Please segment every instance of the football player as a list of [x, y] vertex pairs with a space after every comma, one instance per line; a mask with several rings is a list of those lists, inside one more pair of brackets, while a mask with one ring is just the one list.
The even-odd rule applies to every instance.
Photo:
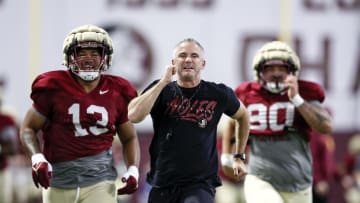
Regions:
[[[69, 70], [56, 70], [41, 74], [33, 81], [31, 96], [33, 104], [27, 113], [21, 127], [21, 140], [25, 150], [31, 159], [32, 163], [32, 176], [36, 187], [43, 187], [43, 202], [47, 203], [82, 202], [96, 203], [101, 202], [117, 202], [117, 194], [130, 194], [137, 190], [138, 184], [139, 146], [137, 134], [132, 123], [127, 118], [127, 106], [131, 99], [137, 96], [137, 92], [127, 80], [121, 77], [103, 74], [111, 65], [113, 49], [112, 41], [105, 29], [92, 25], [83, 25], [72, 30], [66, 38], [63, 45], [64, 63]], [[113, 139], [116, 133], [122, 143], [125, 162], [127, 166], [127, 172], [121, 177], [125, 185], [122, 189], [116, 190], [115, 181], [117, 174], [113, 163], [112, 148]], [[41, 136], [39, 140], [38, 132]]]
[[[312, 203], [312, 163], [309, 143], [311, 127], [322, 134], [330, 134], [332, 130], [331, 117], [321, 104], [324, 100], [325, 94], [321, 86], [315, 83], [298, 79], [300, 64], [298, 56], [287, 44], [279, 41], [273, 41], [266, 44], [258, 50], [253, 61], [253, 68], [255, 75], [255, 81], [245, 82], [239, 85], [235, 91], [236, 95], [246, 106], [250, 116], [250, 133], [249, 140], [250, 144], [249, 173], [245, 178], [244, 187], [246, 202], [251, 203], [265, 202], [270, 203]], [[234, 131], [234, 122], [230, 121], [223, 138], [230, 141]], [[231, 151], [223, 151], [226, 157]]]
[[12, 199], [12, 189], [11, 187], [12, 183], [9, 165], [9, 158], [17, 153], [18, 135], [18, 127], [13, 117], [3, 112], [2, 104], [2, 100], [1, 89], [0, 90], [0, 202], [9, 203], [13, 202]]

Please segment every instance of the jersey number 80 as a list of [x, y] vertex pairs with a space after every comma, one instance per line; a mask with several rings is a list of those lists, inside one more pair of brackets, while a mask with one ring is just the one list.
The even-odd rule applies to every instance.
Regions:
[[268, 106], [261, 103], [254, 104], [250, 104], [247, 108], [250, 116], [250, 130], [266, 130], [271, 129], [269, 130], [276, 131], [283, 130], [285, 126], [293, 126], [295, 111], [294, 105], [289, 102], [277, 102]]

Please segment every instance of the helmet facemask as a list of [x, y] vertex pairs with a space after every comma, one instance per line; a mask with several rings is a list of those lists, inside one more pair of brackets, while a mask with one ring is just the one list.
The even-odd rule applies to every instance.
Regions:
[[[78, 27], [71, 31], [64, 41], [63, 47], [64, 59], [64, 65], [70, 69], [72, 73], [76, 75], [85, 81], [92, 81], [99, 77], [100, 74], [105, 71], [111, 66], [112, 60], [113, 48], [112, 41], [108, 33], [103, 29], [99, 27], [92, 25], [84, 25], [79, 27]], [[83, 49], [96, 50], [98, 51], [91, 54], [87, 53], [83, 56], [79, 54]]]
[[[284, 81], [288, 74], [294, 74], [294, 70], [291, 66], [291, 64], [289, 64], [281, 60], [270, 60], [265, 62], [259, 66], [258, 74], [259, 81], [263, 86], [264, 88], [270, 92], [275, 94], [284, 92], [287, 88], [284, 82]], [[272, 72], [266, 70], [270, 68], [275, 66], [280, 67], [282, 67], [279, 69], [286, 69], [286, 71], [280, 71]]]
[[[287, 89], [284, 83], [286, 76], [290, 74], [298, 76], [300, 68], [300, 62], [298, 57], [294, 51], [286, 43], [279, 41], [273, 41], [266, 44], [258, 50], [253, 60], [252, 67], [254, 71], [254, 79], [260, 83], [269, 92], [278, 94], [283, 92]], [[267, 72], [266, 69], [274, 66], [281, 67], [285, 67], [286, 71]]]
[[[107, 71], [108, 67], [106, 63], [107, 59], [106, 51], [104, 46], [96, 42], [84, 42], [86, 43], [81, 43], [77, 45], [72, 48], [69, 57], [69, 67], [74, 74], [78, 76], [82, 79], [86, 81], [91, 81], [96, 79], [101, 73]], [[96, 55], [86, 56], [81, 56], [79, 52], [83, 49], [94, 49], [99, 53], [100, 57]]]

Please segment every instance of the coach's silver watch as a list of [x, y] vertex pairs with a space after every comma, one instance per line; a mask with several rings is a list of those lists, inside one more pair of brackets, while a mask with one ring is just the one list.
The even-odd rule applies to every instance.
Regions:
[[233, 158], [235, 159], [240, 158], [242, 160], [246, 160], [246, 154], [244, 153], [235, 153], [237, 154], [233, 154]]

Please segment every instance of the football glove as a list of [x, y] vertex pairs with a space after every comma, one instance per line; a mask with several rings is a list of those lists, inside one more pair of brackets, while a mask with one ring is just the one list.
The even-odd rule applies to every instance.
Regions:
[[45, 158], [42, 153], [36, 153], [38, 154], [34, 154], [31, 158], [32, 164], [32, 175], [33, 181], [36, 187], [39, 188], [39, 185], [45, 188], [46, 190], [50, 185], [50, 179], [52, 175], [52, 167], [51, 165]]
[[125, 174], [122, 176], [121, 180], [124, 184], [125, 182], [125, 186], [119, 189], [118, 190], [118, 195], [127, 194], [131, 194], [135, 192], [138, 188], [138, 182], [139, 172], [137, 167], [135, 166], [130, 166]]

